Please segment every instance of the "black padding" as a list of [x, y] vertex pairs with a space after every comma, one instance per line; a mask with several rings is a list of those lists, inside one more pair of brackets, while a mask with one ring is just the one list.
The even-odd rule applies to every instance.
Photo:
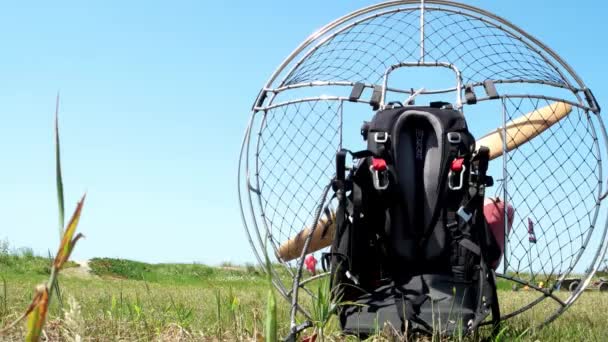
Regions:
[[260, 107], [262, 106], [264, 102], [267, 97], [267, 92], [265, 89], [260, 95], [256, 104], [256, 107]]
[[361, 130], [360, 132], [362, 136], [364, 141], [367, 141], [368, 137], [369, 127], [369, 122], [365, 121], [362, 125]]
[[364, 90], [365, 86], [363, 83], [362, 83], [359, 82], [354, 85], [350, 95], [349, 97], [349, 101], [354, 102], [355, 102], [360, 99], [361, 96]]
[[[409, 262], [415, 259], [417, 252], [417, 240], [413, 231], [405, 228], [410, 226], [409, 221], [408, 207], [401, 201], [395, 201], [389, 208], [389, 215], [387, 215], [385, 226], [388, 230], [385, 234], [389, 237], [387, 242], [390, 246], [391, 253], [393, 258], [392, 263], [395, 265], [399, 265], [405, 262]], [[399, 273], [398, 270], [392, 270], [395, 277], [405, 276], [407, 277], [409, 273]]]
[[429, 105], [431, 108], [446, 109], [453, 109], [453, 107], [451, 103], [443, 101], [433, 101], [435, 102], [430, 102]]
[[487, 95], [490, 99], [498, 99], [499, 97], [494, 82], [491, 80], [487, 80], [483, 83], [485, 91]]
[[411, 332], [418, 332], [433, 333], [432, 329], [451, 335], [459, 331], [464, 334], [467, 330], [468, 322], [476, 318], [476, 300], [480, 290], [478, 282], [472, 283], [455, 283], [449, 275], [431, 274], [422, 274], [411, 278], [408, 283], [383, 285], [354, 299], [355, 305], [347, 307], [341, 312], [340, 321], [343, 331], [348, 334], [352, 334], [364, 337], [375, 333], [376, 329], [382, 329], [385, 324], [390, 324], [399, 332], [403, 327], [403, 322], [407, 321]]
[[474, 91], [473, 85], [470, 84], [465, 86], [465, 98], [466, 102], [468, 105], [472, 105], [477, 103], [477, 99], [476, 95]]
[[340, 150], [336, 155], [336, 179], [339, 181], [344, 181], [345, 179], [345, 175], [346, 151], [344, 150]]
[[343, 333], [355, 335], [364, 338], [375, 333], [377, 329], [381, 330], [385, 323], [392, 325], [398, 332], [401, 329], [402, 323], [395, 304], [392, 285], [386, 285], [361, 296], [354, 301], [358, 305], [349, 306], [341, 313], [340, 318]]
[[584, 92], [586, 99], [590, 106], [593, 111], [597, 114], [601, 113], [601, 108], [593, 93], [590, 88], [585, 88]]
[[424, 232], [430, 223], [437, 206], [437, 192], [440, 172], [443, 140], [441, 123], [434, 117], [424, 112], [411, 111], [402, 114], [395, 125], [394, 135], [395, 166], [398, 171], [399, 183], [406, 202], [416, 204], [408, 207], [410, 216], [420, 218], [410, 222], [420, 233]]
[[370, 100], [370, 105], [372, 106], [373, 110], [378, 110], [379, 108], [380, 103], [382, 95], [382, 90], [383, 90], [382, 86], [376, 85], [375, 84], [373, 91], [372, 96]]
[[454, 282], [451, 276], [438, 274], [422, 274], [414, 277], [406, 284], [396, 287], [397, 292], [407, 300], [413, 301], [419, 299], [421, 294], [427, 297], [425, 301], [420, 305], [418, 315], [414, 318], [410, 318], [414, 330], [418, 330], [430, 333], [429, 327], [436, 330], [441, 331], [450, 335], [459, 329], [463, 332], [467, 330], [467, 325], [468, 321], [474, 318], [477, 305], [476, 300], [479, 289], [476, 283], [460, 283]]

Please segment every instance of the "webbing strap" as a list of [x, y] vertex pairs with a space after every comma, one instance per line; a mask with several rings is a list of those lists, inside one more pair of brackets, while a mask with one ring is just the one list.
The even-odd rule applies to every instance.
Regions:
[[[490, 290], [489, 298], [485, 299], [490, 301], [490, 308], [492, 317], [493, 335], [497, 333], [500, 325], [500, 310], [497, 291], [497, 286], [494, 273], [490, 268], [486, 254], [491, 245], [490, 240], [491, 237], [481, 209], [476, 214], [476, 225], [481, 225], [482, 229], [476, 230], [477, 238], [483, 248], [480, 249], [480, 267], [481, 277], [480, 281], [483, 285], [482, 279], [487, 279]], [[477, 165], [477, 177], [471, 179], [473, 196], [470, 201], [477, 208], [482, 208], [487, 179], [486, 174], [489, 162], [489, 150], [486, 146], [481, 146], [475, 158]], [[480, 299], [476, 314], [477, 319], [474, 323], [472, 328], [476, 328], [483, 320], [486, 312], [482, 306], [482, 302]], [[482, 293], [484, 292], [482, 286]]]
[[[492, 299], [491, 302], [491, 310], [493, 329], [493, 334], [497, 334], [500, 326], [500, 320], [501, 320], [499, 303], [497, 291], [497, 286], [494, 271], [490, 269], [487, 257], [483, 251], [488, 251], [489, 249], [491, 236], [484, 218], [482, 217], [479, 219], [483, 220], [483, 229], [477, 233], [481, 235], [479, 238], [480, 243], [484, 244], [485, 248], [482, 249], [481, 258], [481, 268], [484, 275], [488, 275], [487, 279], [491, 288]], [[479, 201], [483, 204], [483, 196], [485, 191], [486, 181], [486, 177], [489, 161], [489, 150], [486, 146], [481, 146], [476, 157], [478, 161], [478, 191], [477, 196]], [[482, 216], [481, 212], [478, 216]]]
[[[446, 198], [444, 213], [445, 226], [451, 237], [451, 258], [452, 272], [453, 276], [456, 281], [469, 281], [471, 276], [471, 261], [474, 256], [481, 254], [481, 248], [471, 240], [471, 228], [472, 224], [470, 215], [476, 212], [476, 207], [473, 207], [474, 203], [469, 196], [475, 196], [475, 194], [468, 192], [471, 179], [467, 179], [467, 186], [463, 186], [458, 189], [453, 189], [445, 186]], [[465, 172], [463, 165], [470, 161], [464, 160], [460, 155], [460, 144], [450, 144], [447, 161], [454, 172], [456, 177], [462, 177], [461, 172]]]
[[[323, 238], [325, 238], [326, 235], [329, 230], [329, 227], [334, 223], [333, 220], [331, 212], [328, 206], [326, 206], [324, 210], [324, 214], [326, 218], [326, 222], [325, 222], [321, 236]], [[330, 200], [331, 201], [334, 197], [335, 199], [335, 193]]]
[[[448, 164], [451, 164], [451, 161], [458, 157], [461, 144], [450, 143], [446, 138], [445, 148], [446, 152], [442, 163], [443, 170], [439, 184], [438, 190], [440, 194], [441, 198], [437, 203], [437, 208], [444, 207], [444, 223], [450, 232], [451, 231], [458, 226], [458, 220], [457, 211], [460, 205], [460, 201], [461, 191], [452, 191], [447, 189], [449, 170]], [[436, 223], [437, 218], [436, 217], [431, 220], [431, 225], [426, 229], [428, 230], [425, 235], [425, 241], [429, 238]], [[434, 215], [438, 217], [441, 210], [436, 210]]]
[[459, 244], [463, 247], [475, 254], [475, 255], [479, 256], [481, 255], [481, 251], [480, 247], [469, 239], [465, 238], [464, 238], [460, 240]]
[[[407, 298], [405, 294], [397, 290], [395, 286], [393, 289], [393, 293], [396, 310], [401, 321], [401, 330], [405, 332], [409, 320], [423, 326], [427, 329], [432, 330], [432, 327], [426, 322], [419, 317], [421, 307], [430, 297], [423, 293], [416, 293], [413, 298]], [[411, 292], [410, 295], [414, 295]]]

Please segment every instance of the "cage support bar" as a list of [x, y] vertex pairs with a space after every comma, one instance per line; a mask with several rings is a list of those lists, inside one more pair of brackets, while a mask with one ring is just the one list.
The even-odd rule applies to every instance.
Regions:
[[293, 280], [292, 292], [292, 303], [290, 315], [290, 329], [292, 333], [296, 333], [298, 325], [297, 326], [296, 317], [299, 305], [298, 304], [298, 292], [300, 288], [300, 285], [305, 256], [308, 250], [312, 236], [318, 225], [316, 223], [318, 222], [322, 212], [324, 203], [331, 188], [331, 182], [324, 189], [312, 223], [312, 228], [305, 241], [296, 269], [296, 273]]
[[[453, 64], [448, 62], [443, 62], [437, 61], [435, 62], [422, 63], [420, 62], [403, 62], [396, 64], [390, 66], [385, 72], [383, 79], [382, 91], [380, 99], [380, 107], [383, 108], [386, 103], [386, 94], [387, 92], [389, 75], [394, 71], [400, 68], [407, 67], [441, 67], [450, 69], [454, 71], [456, 78], [456, 93], [457, 91], [456, 109], [461, 110], [463, 105], [462, 96], [462, 86], [463, 82], [460, 70]], [[416, 92], [412, 91], [412, 95]]]
[[502, 118], [503, 154], [502, 156], [503, 160], [503, 200], [504, 204], [503, 209], [504, 227], [504, 242], [503, 261], [504, 265], [503, 273], [507, 275], [508, 267], [508, 253], [507, 249], [508, 241], [509, 224], [508, 215], [508, 207], [509, 203], [508, 196], [508, 176], [507, 163], [508, 159], [507, 154], [507, 132], [506, 128], [507, 124], [507, 115], [506, 102], [504, 98], [501, 99], [502, 111]]
[[425, 1], [421, 0], [420, 7], [420, 51], [421, 57], [419, 62], [424, 63], [425, 59], [424, 60], [425, 54], [425, 45], [424, 47], [425, 34], [424, 30], [425, 26], [425, 21], [424, 17], [425, 11]]

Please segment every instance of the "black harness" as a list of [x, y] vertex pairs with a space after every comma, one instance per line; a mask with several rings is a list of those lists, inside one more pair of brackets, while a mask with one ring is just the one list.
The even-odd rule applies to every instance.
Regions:
[[[430, 289], [434, 274], [455, 284], [473, 285], [477, 292], [473, 318], [467, 327], [472, 330], [477, 327], [491, 311], [494, 324], [498, 324], [500, 317], [493, 272], [487, 263], [492, 242], [483, 215], [483, 202], [486, 186], [492, 186], [491, 177], [486, 176], [489, 160], [489, 151], [485, 146], [474, 152], [474, 140], [468, 131], [462, 114], [456, 110], [425, 107], [408, 107], [379, 111], [371, 122], [364, 123], [361, 132], [368, 145], [366, 150], [355, 152], [340, 150], [336, 157], [336, 177], [332, 184], [338, 203], [336, 215], [336, 233], [330, 252], [323, 255], [322, 266], [331, 272], [333, 286], [338, 289], [334, 299], [356, 301], [384, 286], [389, 286], [403, 329], [407, 322], [415, 323], [423, 330], [432, 331], [433, 325], [420, 314], [428, 305]], [[408, 122], [423, 124], [441, 134], [437, 141], [437, 148], [442, 147], [436, 181], [436, 192], [428, 191], [425, 177], [434, 172], [427, 167], [432, 161], [425, 160], [425, 154], [430, 155], [426, 131], [408, 126]], [[347, 153], [359, 162], [347, 175], [345, 165]], [[340, 314], [343, 328], [348, 325], [348, 317], [354, 310], [342, 310]], [[407, 176], [400, 166], [404, 161], [413, 163], [407, 169], [414, 177]], [[411, 129], [405, 136], [410, 141], [400, 141], [403, 129]], [[436, 203], [430, 212], [423, 213], [434, 198]], [[406, 152], [396, 152], [402, 146], [406, 146]]]

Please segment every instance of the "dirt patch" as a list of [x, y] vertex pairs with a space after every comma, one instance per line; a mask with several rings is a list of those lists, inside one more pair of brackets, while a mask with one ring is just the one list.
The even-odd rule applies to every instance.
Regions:
[[88, 260], [85, 260], [81, 261], [73, 261], [78, 264], [78, 267], [73, 267], [67, 268], [62, 270], [61, 274], [66, 276], [70, 276], [82, 278], [98, 278], [96, 275], [92, 274], [91, 269], [89, 265], [89, 261]]
[[220, 266], [219, 268], [223, 270], [232, 271], [243, 272], [247, 271], [241, 267], [229, 266]]

